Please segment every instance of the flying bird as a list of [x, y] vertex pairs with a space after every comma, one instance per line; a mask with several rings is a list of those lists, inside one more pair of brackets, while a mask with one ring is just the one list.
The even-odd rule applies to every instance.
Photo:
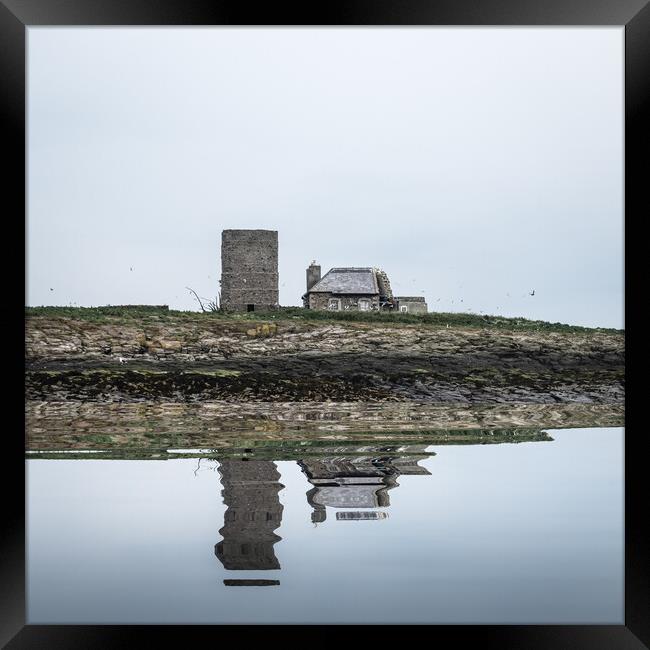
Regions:
[[534, 290], [528, 295], [533, 296], [535, 295], [535, 290]]
[[130, 271], [132, 272], [133, 271], [133, 267], [130, 267]]
[[53, 288], [50, 288], [50, 291], [53, 291]]

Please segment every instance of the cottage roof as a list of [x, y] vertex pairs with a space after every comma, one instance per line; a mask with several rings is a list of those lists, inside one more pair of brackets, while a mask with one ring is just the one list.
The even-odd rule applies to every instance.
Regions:
[[374, 270], [371, 268], [359, 268], [348, 267], [344, 268], [332, 268], [310, 289], [308, 293], [319, 292], [328, 292], [338, 294], [367, 294], [372, 295], [379, 294], [379, 290]]

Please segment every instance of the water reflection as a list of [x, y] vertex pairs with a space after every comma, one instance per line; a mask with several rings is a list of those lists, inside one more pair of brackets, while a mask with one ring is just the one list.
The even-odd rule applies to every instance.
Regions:
[[[251, 435], [236, 448], [180, 447], [123, 450], [122, 456], [75, 451], [34, 455], [27, 462], [27, 539], [28, 621], [34, 624], [282, 623], [619, 624], [623, 619], [623, 429], [571, 429], [546, 434], [489, 432], [430, 444], [431, 437], [351, 440], [332, 436], [323, 440], [282, 439], [261, 445]], [[522, 442], [526, 444], [470, 444], [470, 440]], [[386, 584], [398, 598], [386, 598]]]
[[[227, 570], [271, 570], [281, 568], [274, 551], [274, 545], [282, 538], [273, 532], [281, 525], [283, 506], [280, 502], [278, 494], [284, 487], [279, 481], [280, 475], [274, 462], [250, 460], [222, 460], [219, 469], [223, 489], [221, 494], [227, 508], [224, 515], [224, 525], [220, 530], [223, 540], [215, 545], [215, 554]], [[243, 585], [250, 581], [228, 581], [224, 584]]]
[[[355, 456], [334, 456], [299, 460], [298, 464], [308, 480], [314, 487], [306, 493], [307, 500], [312, 508], [311, 519], [313, 523], [323, 523], [326, 519], [326, 507], [341, 508], [372, 508], [387, 507], [391, 504], [388, 491], [398, 486], [397, 479], [398, 474], [430, 474], [427, 469], [418, 465], [418, 461], [427, 458], [430, 454], [425, 453], [426, 445], [412, 445], [399, 448], [399, 452], [421, 452], [419, 456], [390, 454], [392, 448], [362, 448], [356, 451], [362, 455]], [[368, 513], [347, 513], [344, 517], [337, 514], [337, 519], [377, 519], [386, 518], [378, 513], [373, 516]]]
[[[283, 509], [278, 493], [285, 487], [279, 482], [280, 473], [272, 460], [222, 459], [218, 468], [223, 488], [221, 493], [226, 510], [224, 514], [224, 525], [219, 532], [223, 539], [215, 545], [215, 554], [226, 570], [276, 570], [281, 568], [273, 546], [282, 538], [274, 532], [281, 525]], [[399, 486], [398, 475], [431, 475], [427, 469], [419, 465], [419, 461], [434, 455], [426, 452], [427, 445], [412, 445], [350, 448], [346, 447], [326, 449], [328, 455], [304, 457], [296, 462], [313, 487], [306, 493], [307, 501], [312, 508], [311, 521], [316, 524], [326, 521], [326, 507], [345, 509], [362, 508], [368, 509], [385, 508], [391, 505], [388, 491]], [[336, 520], [380, 520], [388, 517], [385, 512], [363, 511], [336, 512]], [[280, 584], [279, 580], [249, 579], [225, 579], [225, 586], [271, 586]]]

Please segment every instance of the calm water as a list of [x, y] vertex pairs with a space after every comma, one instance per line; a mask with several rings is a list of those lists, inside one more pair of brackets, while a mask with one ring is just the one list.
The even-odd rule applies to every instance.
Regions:
[[160, 460], [27, 460], [27, 522], [28, 623], [486, 623], [623, 623], [623, 428], [550, 430], [553, 441], [490, 445], [405, 446], [399, 450], [346, 452], [307, 456], [299, 460], [184, 459]]

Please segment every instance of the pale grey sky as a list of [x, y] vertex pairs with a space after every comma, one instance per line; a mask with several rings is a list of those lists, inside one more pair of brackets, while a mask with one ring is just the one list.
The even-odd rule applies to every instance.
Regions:
[[307, 264], [315, 258], [326, 272], [332, 266], [380, 266], [389, 274], [396, 295], [425, 295], [431, 310], [493, 313], [596, 326], [623, 327], [623, 28], [33, 28], [28, 29], [28, 132], [27, 305], [162, 303], [181, 309], [198, 309], [186, 285], [209, 297], [218, 292], [220, 232], [227, 228], [258, 228], [279, 230], [280, 303], [300, 305]]

